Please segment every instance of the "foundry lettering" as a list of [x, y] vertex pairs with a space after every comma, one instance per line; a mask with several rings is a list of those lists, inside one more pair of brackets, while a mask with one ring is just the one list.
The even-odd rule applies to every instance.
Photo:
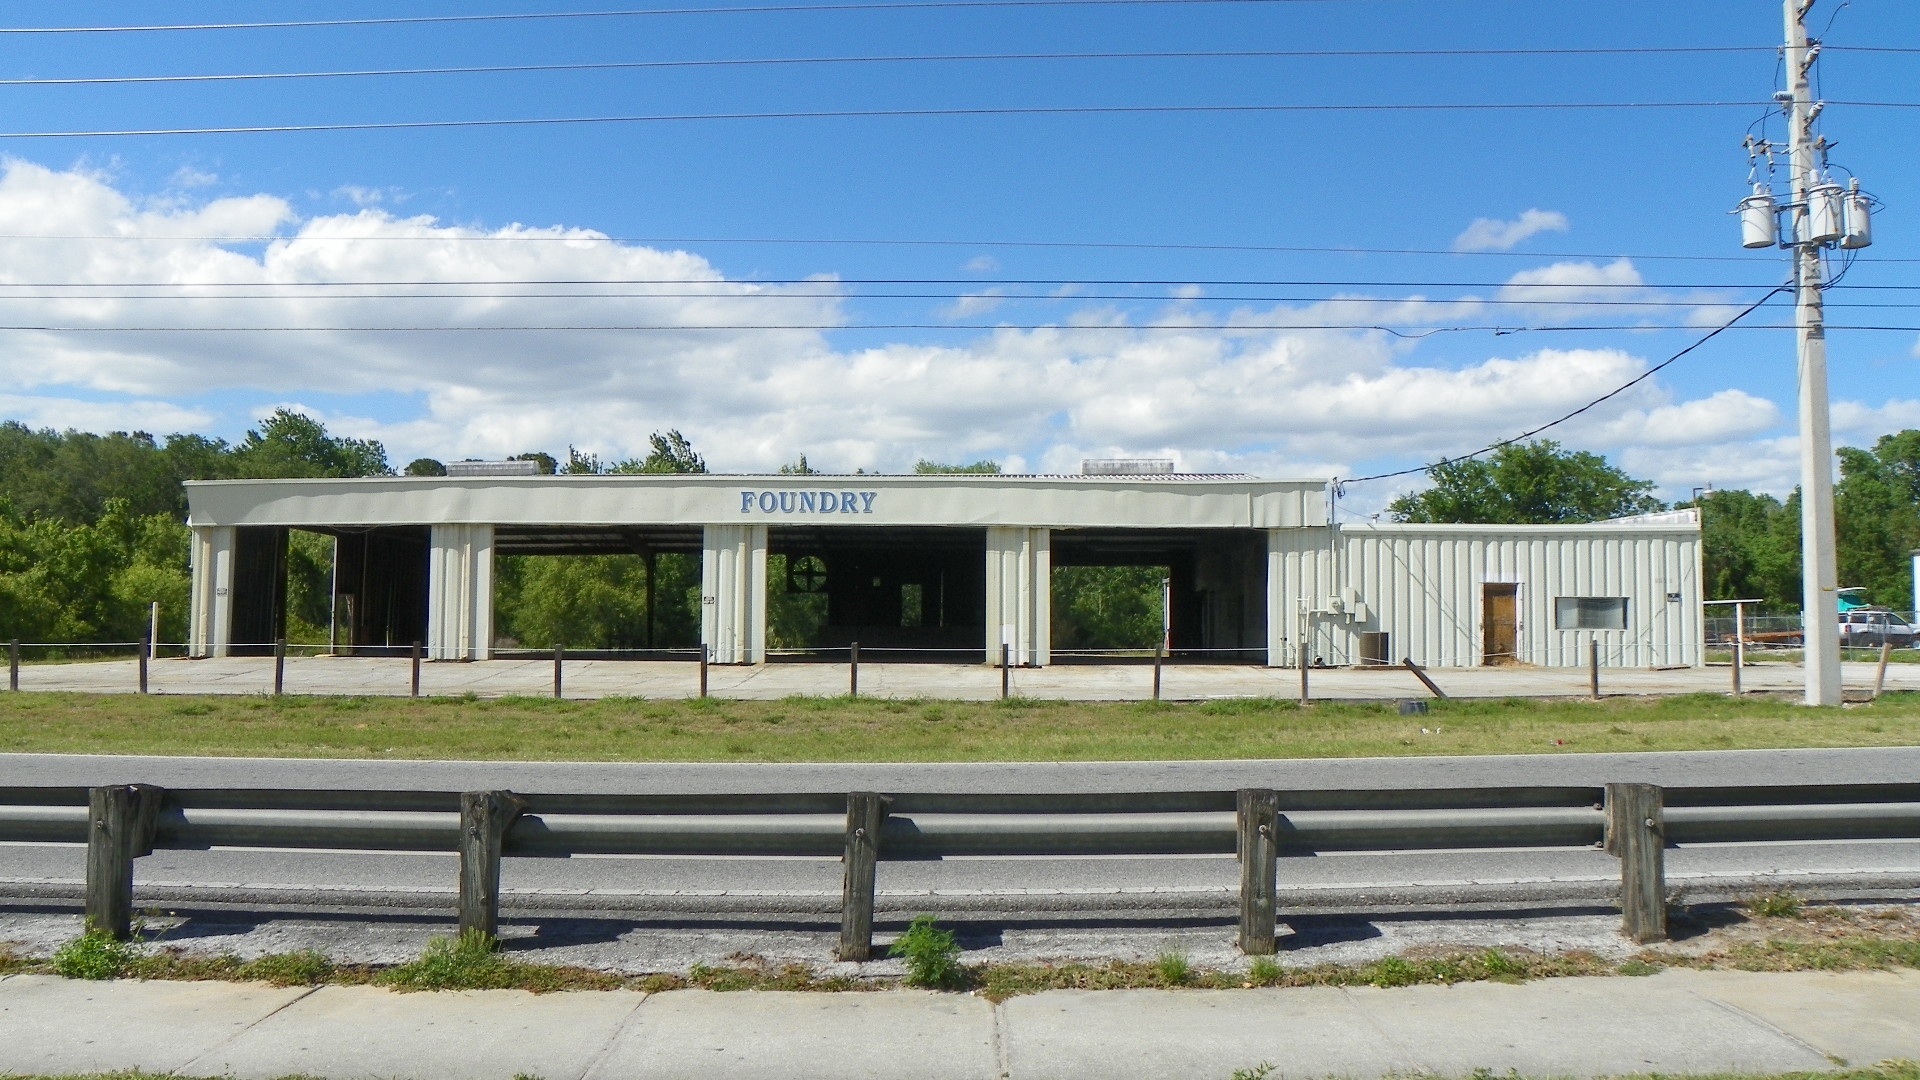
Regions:
[[757, 513], [772, 515], [873, 514], [878, 491], [822, 490], [798, 491], [740, 491], [742, 515]]

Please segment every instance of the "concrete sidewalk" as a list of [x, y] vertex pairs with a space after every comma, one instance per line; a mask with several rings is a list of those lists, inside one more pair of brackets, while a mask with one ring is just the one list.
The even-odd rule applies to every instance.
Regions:
[[[698, 665], [688, 661], [566, 660], [563, 681], [565, 697], [589, 699], [620, 695], [649, 698], [684, 698], [698, 695]], [[860, 693], [881, 698], [990, 699], [1000, 696], [1000, 671], [984, 664], [861, 663]], [[314, 695], [406, 696], [412, 671], [407, 658], [288, 657], [285, 670], [285, 692]], [[1011, 691], [1019, 696], [1067, 700], [1139, 700], [1151, 696], [1151, 666], [1139, 663], [1063, 665], [1010, 672]], [[756, 699], [846, 694], [850, 684], [846, 663], [775, 663], [751, 666], [713, 666], [709, 671], [710, 692], [718, 697]], [[421, 690], [426, 695], [545, 696], [552, 694], [553, 662], [549, 659], [425, 664]], [[1583, 697], [1589, 693], [1588, 672], [1575, 668], [1435, 668], [1430, 675], [1450, 696], [1466, 698]], [[1298, 669], [1179, 663], [1163, 670], [1163, 694], [1174, 701], [1220, 697], [1296, 698], [1300, 688]], [[164, 694], [263, 694], [273, 687], [272, 658], [233, 658], [201, 660], [164, 659], [151, 665], [150, 688]], [[1602, 668], [1601, 689], [1606, 695], [1664, 695], [1728, 692], [1732, 673], [1728, 666], [1672, 669]], [[123, 661], [27, 665], [20, 672], [21, 690], [132, 693], [139, 687], [136, 663]], [[1339, 668], [1311, 671], [1309, 693], [1317, 700], [1422, 699], [1430, 694], [1406, 669], [1363, 670]], [[1799, 664], [1765, 663], [1743, 669], [1745, 691], [1797, 693], [1803, 689], [1804, 672]], [[1890, 664], [1884, 682], [1888, 690], [1920, 690], [1920, 664]], [[1863, 695], [1876, 682], [1876, 663], [1843, 664], [1848, 692]]]
[[1530, 1076], [1581, 1077], [1644, 1073], [1816, 1070], [1920, 1056], [1920, 972], [1776, 973], [1670, 971], [1643, 978], [1589, 978], [1442, 987], [1212, 991], [1050, 992], [994, 1004], [980, 997], [898, 990], [869, 993], [710, 992], [529, 994], [516, 991], [398, 994], [368, 987], [288, 988], [226, 983], [89, 983], [42, 976], [0, 979], [0, 1073], [53, 1074], [139, 1068], [194, 1077], [461, 1078], [767, 1078], [1217, 1080], [1266, 1061], [1287, 1077], [1463, 1076], [1481, 1068]]

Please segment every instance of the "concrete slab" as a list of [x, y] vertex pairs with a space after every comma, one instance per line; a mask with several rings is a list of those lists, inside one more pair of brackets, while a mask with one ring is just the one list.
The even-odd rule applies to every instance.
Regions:
[[985, 999], [914, 991], [834, 994], [813, 993], [680, 991], [652, 996], [586, 1080], [636, 1080], [658, 1078], [758, 1080], [995, 1080], [1001, 1075], [994, 1052], [995, 1010]]
[[1410, 1073], [1418, 1058], [1387, 1041], [1341, 990], [1326, 987], [1283, 990], [1203, 991], [1058, 991], [1007, 1000], [1002, 1007], [1007, 1075], [1016, 1080], [1187, 1080], [1219, 1078], [1266, 1063], [1278, 1065], [1287, 1077], [1374, 1076]]
[[1920, 1058], [1920, 972], [1907, 971], [1785, 974], [1779, 973], [1693, 972], [1697, 993], [1755, 1017], [1833, 1057], [1852, 1065], [1866, 1065], [1889, 1059]]
[[536, 995], [520, 991], [481, 991], [401, 994], [374, 987], [323, 987], [224, 1043], [171, 1068], [192, 1076], [267, 1078], [298, 1074], [338, 1079], [404, 1077], [410, 1080], [509, 1080], [518, 1074], [548, 1077], [580, 1077], [608, 1047], [645, 999], [645, 994], [622, 992]]
[[[572, 660], [564, 665], [563, 690], [572, 699], [609, 697], [684, 698], [698, 693], [698, 665], [680, 661]], [[895, 698], [987, 699], [999, 696], [1000, 672], [984, 664], [862, 663], [859, 682], [862, 695]], [[285, 683], [288, 694], [402, 696], [408, 693], [411, 661], [403, 658], [289, 657]], [[1055, 666], [1011, 672], [1014, 695], [1069, 700], [1141, 700], [1151, 695], [1151, 668], [1145, 663]], [[715, 666], [710, 669], [710, 692], [716, 696], [756, 699], [842, 695], [849, 689], [846, 663], [776, 663], [749, 667]], [[552, 662], [545, 659], [425, 664], [421, 690], [426, 695], [547, 696], [552, 692]], [[1434, 668], [1431, 676], [1453, 697], [1585, 697], [1589, 686], [1584, 668]], [[262, 694], [272, 690], [272, 658], [249, 657], [202, 660], [163, 659], [152, 664], [150, 685], [157, 694]], [[1164, 669], [1164, 695], [1171, 699], [1256, 696], [1293, 699], [1300, 689], [1297, 670], [1244, 665], [1174, 665]], [[134, 693], [138, 683], [133, 660], [23, 666], [20, 683], [25, 690]], [[1612, 695], [1726, 693], [1731, 670], [1716, 667], [1666, 670], [1603, 668], [1602, 692]], [[1326, 669], [1311, 673], [1311, 695], [1318, 700], [1371, 700], [1428, 697], [1426, 689], [1404, 670]], [[1769, 663], [1746, 668], [1743, 682], [1747, 691], [1799, 692], [1804, 676], [1799, 664]], [[1902, 663], [1888, 668], [1887, 689], [1920, 690], [1920, 664]], [[1842, 667], [1847, 688], [1862, 691], [1873, 684], [1876, 664], [1850, 662]]]
[[311, 993], [309, 988], [274, 988], [258, 984], [157, 982], [89, 982], [49, 976], [17, 975], [0, 982], [0, 1074], [53, 1075], [105, 1072], [137, 1068], [154, 1072], [174, 1072]]
[[1831, 1068], [1824, 1053], [1746, 1014], [1725, 1007], [1703, 995], [1689, 972], [1671, 972], [1644, 978], [1568, 978], [1521, 984], [1482, 983], [1390, 989], [1358, 988], [1349, 991], [1352, 1003], [1390, 1043], [1415, 1060], [1422, 1071], [1462, 1077], [1478, 1069], [1534, 1075], [1605, 1076], [1647, 1073], [1775, 1072]]

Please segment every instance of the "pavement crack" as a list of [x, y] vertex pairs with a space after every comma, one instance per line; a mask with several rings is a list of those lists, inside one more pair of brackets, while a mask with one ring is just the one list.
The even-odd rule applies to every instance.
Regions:
[[638, 1015], [641, 1009], [653, 996], [652, 992], [640, 991], [638, 999], [629, 1011], [614, 1027], [601, 1047], [593, 1054], [580, 1074], [581, 1080], [590, 1080], [610, 1055], [626, 1031]]
[[1010, 1048], [1007, 1040], [1005, 1002], [1001, 1001], [992, 1003], [992, 1022], [990, 1028], [993, 1058], [999, 1080], [1011, 1080]]
[[218, 1044], [180, 1066], [174, 1072], [184, 1073], [207, 1058], [214, 1056], [228, 1049], [238, 1040], [262, 1024], [302, 1001], [319, 992], [321, 986], [308, 986], [300, 993], [268, 1011], [229, 1035]]
[[1803, 1038], [1785, 1030], [1760, 1016], [1716, 997], [1710, 993], [1696, 990], [1694, 994], [1712, 1005], [1741, 1019], [1760, 1027], [1828, 1062], [1834, 1061], [1834, 1055], [1829, 1051], [1813, 1044]]

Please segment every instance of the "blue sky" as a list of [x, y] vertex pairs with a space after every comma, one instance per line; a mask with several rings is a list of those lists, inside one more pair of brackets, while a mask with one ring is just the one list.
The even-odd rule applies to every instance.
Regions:
[[[1747, 190], [1742, 136], [1766, 109], [1726, 108], [915, 116], [706, 120], [457, 129], [2, 139], [0, 325], [88, 328], [83, 332], [0, 330], [0, 412], [39, 425], [237, 433], [276, 404], [304, 406], [341, 431], [384, 439], [397, 461], [584, 447], [610, 457], [643, 450], [648, 431], [681, 427], [720, 469], [765, 469], [804, 452], [817, 467], [901, 469], [917, 458], [995, 458], [1028, 469], [1075, 469], [1081, 456], [1167, 454], [1189, 468], [1347, 477], [1419, 464], [1533, 427], [1626, 382], [1785, 276], [1784, 258], [1741, 251], [1730, 208]], [[169, 84], [0, 86], [5, 133], [713, 113], [1187, 105], [1764, 102], [1777, 86], [1781, 11], [1773, 2], [1555, 4], [1408, 0], [1265, 2], [734, 12], [476, 23], [52, 35], [0, 33], [0, 79], [40, 79], [480, 66], [996, 54], [1299, 51], [1311, 56], [961, 60], [707, 66]], [[1787, 330], [1734, 330], [1558, 435], [1659, 481], [1670, 498], [1707, 483], [1784, 491], [1793, 483], [1793, 339]], [[1913, 55], [1844, 47], [1920, 47], [1920, 11], [1898, 0], [1819, 1], [1811, 20], [1831, 47], [1819, 65], [1835, 159], [1887, 203], [1846, 286], [1917, 286], [1912, 151], [1920, 110], [1837, 104], [1917, 101]], [[345, 3], [49, 3], [15, 0], [0, 23], [9, 28], [597, 10], [548, 1]], [[1920, 424], [1920, 332], [1833, 330], [1835, 425], [1843, 442]], [[1853, 288], [1830, 293], [1832, 324], [1920, 326], [1920, 309], [1893, 307], [1920, 293]], [[1444, 332], [1416, 340], [1332, 325], [1519, 327], [1528, 324], [1678, 325], [1626, 331]], [[378, 332], [368, 327], [484, 325], [720, 326], [692, 331]], [[1749, 51], [1575, 55], [1327, 55], [1405, 50], [1741, 48]], [[440, 287], [434, 281], [610, 281], [623, 286]], [[1353, 488], [1353, 507], [1377, 509], [1405, 480]], [[1521, 294], [1553, 305], [1489, 305]]]

